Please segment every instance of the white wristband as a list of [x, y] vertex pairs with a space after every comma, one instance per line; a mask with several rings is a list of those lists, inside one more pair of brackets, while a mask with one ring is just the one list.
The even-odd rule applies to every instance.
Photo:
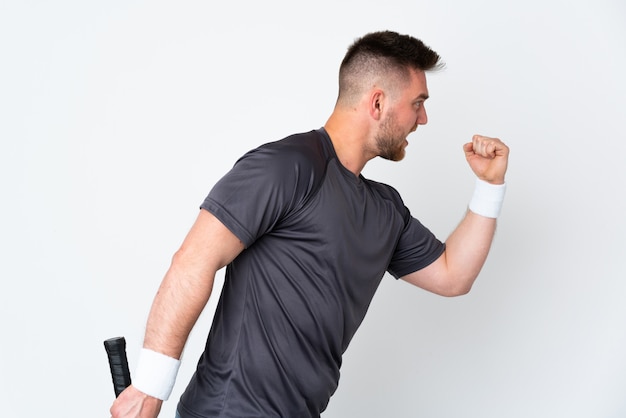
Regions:
[[167, 400], [171, 394], [176, 378], [180, 364], [179, 360], [151, 350], [143, 348], [140, 353], [136, 371], [132, 383], [135, 388], [144, 393], [153, 397], [163, 400]]
[[499, 216], [503, 202], [506, 189], [506, 184], [497, 185], [491, 184], [480, 179], [476, 179], [475, 189], [468, 208], [473, 212], [479, 215], [490, 218], [496, 218]]

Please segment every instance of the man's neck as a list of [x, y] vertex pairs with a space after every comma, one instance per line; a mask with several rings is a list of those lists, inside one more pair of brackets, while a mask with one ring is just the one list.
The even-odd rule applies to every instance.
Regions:
[[374, 153], [367, 152], [369, 135], [367, 124], [362, 121], [356, 120], [357, 118], [335, 110], [328, 120], [324, 127], [330, 138], [338, 158], [342, 165], [358, 177], [368, 161], [376, 156]]

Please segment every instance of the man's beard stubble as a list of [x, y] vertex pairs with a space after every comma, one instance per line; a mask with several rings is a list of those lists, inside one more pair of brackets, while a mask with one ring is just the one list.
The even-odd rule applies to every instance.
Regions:
[[378, 150], [378, 154], [381, 158], [393, 161], [401, 161], [405, 156], [405, 145], [406, 135], [403, 135], [397, 127], [395, 115], [392, 113], [387, 115], [386, 119], [381, 124], [379, 132], [375, 139]]

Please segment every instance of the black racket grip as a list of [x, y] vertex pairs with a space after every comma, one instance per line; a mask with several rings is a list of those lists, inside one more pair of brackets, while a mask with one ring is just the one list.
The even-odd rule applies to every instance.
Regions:
[[126, 351], [126, 342], [124, 337], [116, 337], [104, 341], [104, 344], [108, 357], [113, 384], [116, 398], [126, 388], [131, 385], [131, 380]]

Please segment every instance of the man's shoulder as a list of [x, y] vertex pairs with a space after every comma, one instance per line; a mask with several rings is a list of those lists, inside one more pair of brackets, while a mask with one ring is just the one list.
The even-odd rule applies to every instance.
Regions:
[[268, 170], [274, 169], [291, 171], [294, 170], [301, 174], [313, 171], [318, 173], [324, 171], [328, 161], [333, 155], [323, 132], [319, 130], [314, 130], [307, 132], [294, 134], [273, 142], [266, 143], [249, 152], [242, 157], [242, 161], [249, 158], [262, 160]]
[[279, 140], [262, 145], [257, 149], [264, 150], [271, 150], [284, 155], [288, 155], [294, 157], [327, 157], [329, 153], [323, 132], [319, 130], [311, 130], [313, 131], [293, 134]]

